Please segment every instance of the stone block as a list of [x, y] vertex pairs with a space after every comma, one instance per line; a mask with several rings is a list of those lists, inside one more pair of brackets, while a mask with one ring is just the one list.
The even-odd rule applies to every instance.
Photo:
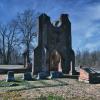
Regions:
[[7, 76], [6, 82], [7, 80], [7, 82], [11, 82], [15, 81], [14, 74], [14, 72], [12, 71], [8, 71]]
[[50, 78], [62, 78], [63, 77], [63, 73], [61, 72], [55, 71], [51, 71], [50, 74]]
[[87, 83], [100, 83], [100, 73], [97, 73], [94, 69], [87, 67], [83, 67], [85, 68], [80, 68], [80, 70], [79, 81], [81, 81]]
[[42, 79], [44, 79], [49, 76], [49, 73], [47, 72], [42, 72], [38, 73], [36, 80], [37, 78], [37, 80]]
[[24, 75], [24, 79], [23, 77], [24, 80], [31, 81], [32, 79], [32, 77], [31, 72], [25, 72]]

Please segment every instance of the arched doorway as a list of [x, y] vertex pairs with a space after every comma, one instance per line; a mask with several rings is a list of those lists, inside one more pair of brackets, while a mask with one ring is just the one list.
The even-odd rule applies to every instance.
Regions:
[[53, 50], [50, 55], [50, 62], [49, 67], [50, 71], [57, 71], [62, 72], [61, 60], [61, 56], [57, 50]]

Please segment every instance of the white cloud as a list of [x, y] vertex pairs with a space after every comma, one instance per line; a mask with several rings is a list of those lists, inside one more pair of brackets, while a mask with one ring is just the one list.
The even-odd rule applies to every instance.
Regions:
[[98, 49], [100, 46], [100, 41], [99, 41], [92, 43], [88, 43], [85, 45], [85, 49], [89, 49], [87, 50], [92, 51]]
[[77, 37], [82, 40], [80, 43], [80, 40], [79, 42], [76, 46], [77, 48], [74, 48], [76, 49], [78, 48], [82, 49], [88, 48], [91, 52], [91, 50], [95, 50], [96, 48], [100, 47], [100, 42], [96, 42], [100, 40], [100, 23], [97, 22], [100, 20], [100, 3], [97, 4], [97, 3], [94, 5], [91, 4], [87, 5], [88, 4], [81, 5], [83, 6], [79, 9], [75, 8], [77, 9], [73, 9], [77, 11], [75, 12], [74, 10], [72, 13], [74, 12], [73, 16], [71, 16], [72, 24], [72, 33], [75, 34], [71, 36], [73, 36], [73, 44], [75, 45], [76, 41], [77, 41], [79, 41], [78, 40], [74, 39]]
[[99, 30], [98, 24], [94, 25], [96, 24], [91, 24], [93, 25], [89, 26], [85, 34], [85, 38], [92, 38], [96, 36], [98, 36], [96, 35], [100, 33]]
[[92, 5], [86, 8], [89, 8], [87, 9], [89, 13], [88, 15], [91, 21], [92, 20], [100, 19], [100, 3], [97, 4], [93, 5]]

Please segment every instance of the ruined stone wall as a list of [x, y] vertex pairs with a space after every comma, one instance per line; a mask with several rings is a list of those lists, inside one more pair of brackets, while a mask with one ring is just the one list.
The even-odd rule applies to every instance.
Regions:
[[39, 43], [37, 48], [35, 49], [34, 54], [35, 55], [34, 58], [34, 67], [36, 72], [39, 72], [43, 70], [44, 69], [45, 69], [49, 70], [50, 66], [50, 57], [51, 53], [55, 50], [60, 54], [61, 58], [61, 63], [62, 71], [65, 73], [69, 73], [70, 69], [71, 60], [73, 63], [73, 72], [74, 70], [75, 57], [74, 52], [72, 49], [72, 45], [71, 41], [72, 43], [71, 36], [71, 24], [68, 18], [68, 15], [66, 14], [62, 14], [60, 18], [60, 23], [62, 23], [58, 26], [56, 22], [56, 25], [53, 25], [50, 21], [50, 17], [49, 17], [45, 14], [43, 14], [39, 16]]

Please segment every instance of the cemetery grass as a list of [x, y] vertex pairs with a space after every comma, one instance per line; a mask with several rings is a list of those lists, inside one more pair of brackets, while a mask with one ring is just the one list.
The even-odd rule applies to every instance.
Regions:
[[87, 84], [82, 82], [78, 82], [78, 80], [76, 79], [65, 78], [61, 78], [49, 80], [42, 80], [34, 81], [36, 80], [30, 81], [25, 81], [22, 79], [22, 75], [17, 75], [19, 74], [15, 75], [16, 79], [16, 81], [14, 82], [6, 82], [5, 79], [1, 81], [0, 82], [0, 100], [99, 100], [100, 96], [100, 84]]

